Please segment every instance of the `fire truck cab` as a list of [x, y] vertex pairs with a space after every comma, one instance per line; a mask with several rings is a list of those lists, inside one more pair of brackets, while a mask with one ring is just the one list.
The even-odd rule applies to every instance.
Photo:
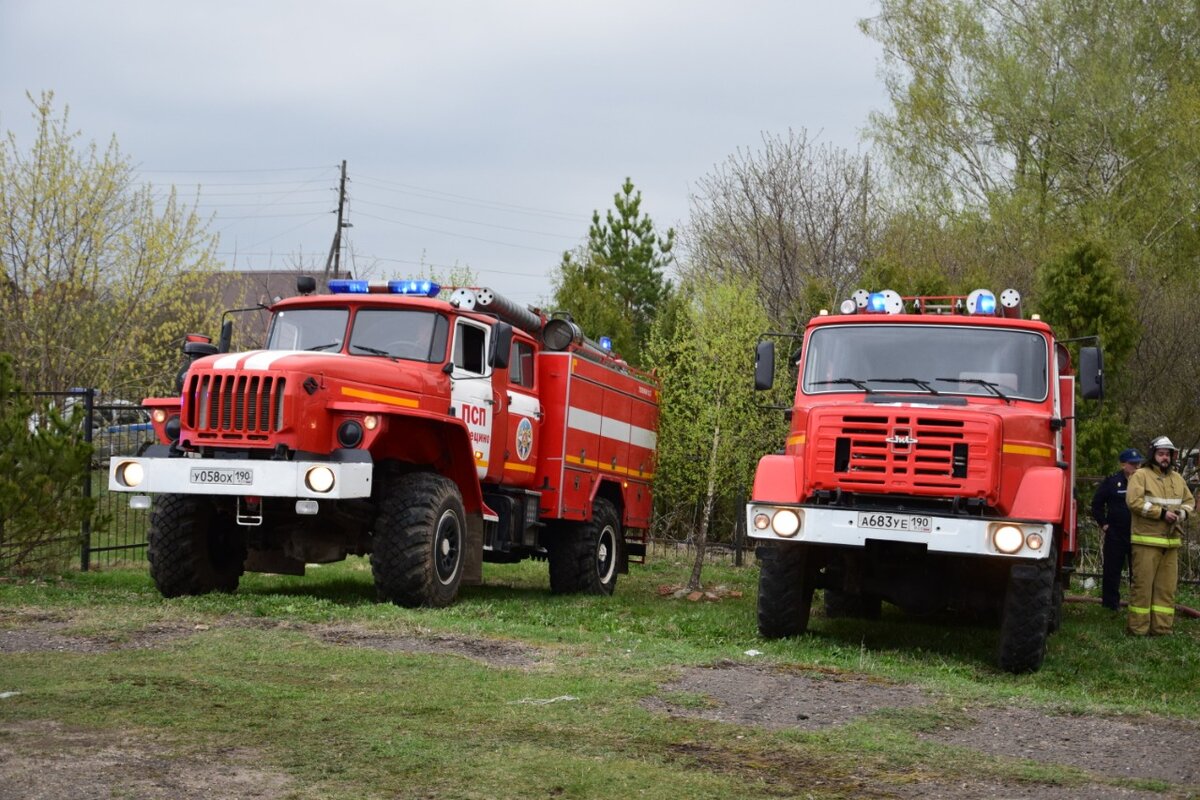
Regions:
[[[879, 617], [882, 600], [919, 614], [949, 609], [1001, 620], [999, 663], [1006, 671], [1027, 672], [1041, 667], [1048, 634], [1058, 626], [1062, 597], [1077, 553], [1074, 483], [1075, 396], [1077, 376], [1084, 399], [1102, 395], [1101, 355], [1098, 347], [1081, 347], [1078, 377], [1066, 347], [1043, 321], [1020, 319], [1019, 293], [979, 290], [965, 297], [902, 297], [895, 292], [857, 293], [835, 314], [823, 314], [810, 321], [803, 335], [786, 449], [760, 459], [747, 512], [748, 531], [760, 543], [759, 632], [769, 638], [805, 632], [815, 589], [822, 588], [826, 615]], [[768, 339], [759, 342], [755, 385], [769, 389], [774, 378], [774, 344]]]
[[531, 557], [548, 559], [552, 591], [609, 594], [630, 561], [642, 558], [651, 512], [658, 392], [655, 382], [583, 335], [571, 320], [517, 305], [488, 289], [455, 289], [443, 300], [441, 287], [428, 281], [334, 281], [323, 295], [306, 282], [301, 295], [275, 303], [264, 349], [227, 353], [230, 329], [224, 328], [219, 346], [206, 337], [189, 336], [178, 396], [146, 399], [159, 443], [140, 456], [112, 459], [109, 489], [133, 494], [131, 505], [152, 509], [148, 539], [151, 575], [165, 597], [235, 589], [244, 570], [304, 575], [305, 565], [369, 554], [380, 598], [410, 606], [443, 606], [455, 600], [461, 582], [480, 582], [482, 561], [511, 562]]

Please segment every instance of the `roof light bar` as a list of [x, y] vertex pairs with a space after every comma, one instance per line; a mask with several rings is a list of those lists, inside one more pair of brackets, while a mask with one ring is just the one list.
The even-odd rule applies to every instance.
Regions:
[[429, 280], [420, 279], [394, 280], [385, 282], [347, 279], [329, 280], [328, 287], [330, 292], [336, 294], [349, 293], [353, 294], [368, 293], [382, 293], [399, 294], [415, 296], [435, 297], [441, 292], [441, 286]]

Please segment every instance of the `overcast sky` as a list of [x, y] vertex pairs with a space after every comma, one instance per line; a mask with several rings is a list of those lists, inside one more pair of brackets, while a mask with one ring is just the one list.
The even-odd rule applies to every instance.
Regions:
[[530, 0], [521, 2], [248, 0], [0, 0], [0, 128], [16, 132], [19, 147], [28, 147], [33, 131], [25, 93], [52, 90], [86, 140], [105, 143], [114, 135], [144, 181], [195, 194], [222, 240], [218, 250], [230, 267], [285, 269], [298, 262], [323, 267], [334, 234], [338, 165], [347, 160], [351, 249], [342, 262], [365, 277], [402, 277], [430, 267], [470, 266], [484, 284], [522, 303], [550, 296], [550, 274], [564, 251], [584, 241], [592, 209], [606, 210], [627, 175], [643, 193], [643, 207], [661, 229], [685, 224], [695, 183], [740, 148], [756, 148], [763, 135], [804, 128], [824, 142], [856, 151], [869, 113], [887, 105], [877, 72], [880, 50], [855, 24], [878, 12], [874, 0]]

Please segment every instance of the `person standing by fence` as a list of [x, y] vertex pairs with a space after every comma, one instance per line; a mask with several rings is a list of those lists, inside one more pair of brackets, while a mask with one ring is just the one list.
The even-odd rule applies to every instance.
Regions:
[[1182, 539], [1182, 524], [1194, 512], [1195, 501], [1182, 476], [1172, 468], [1177, 449], [1168, 437], [1160, 436], [1150, 444], [1150, 460], [1130, 477], [1125, 498], [1132, 517], [1131, 534], [1133, 569], [1133, 582], [1127, 627], [1131, 635], [1163, 635], [1171, 633], [1174, 619], [1174, 600], [1178, 576], [1178, 554]]
[[1114, 612], [1120, 609], [1120, 587], [1122, 572], [1130, 560], [1131, 552], [1130, 511], [1125, 499], [1129, 478], [1138, 468], [1144, 460], [1139, 450], [1130, 447], [1119, 454], [1120, 470], [1104, 479], [1096, 490], [1091, 503], [1091, 512], [1103, 535], [1103, 552], [1102, 605]]

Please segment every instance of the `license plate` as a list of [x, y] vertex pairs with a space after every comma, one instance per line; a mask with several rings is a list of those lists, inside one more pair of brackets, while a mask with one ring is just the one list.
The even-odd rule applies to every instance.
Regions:
[[190, 471], [190, 483], [204, 485], [251, 485], [253, 481], [253, 469], [247, 468], [214, 468], [192, 467]]
[[879, 512], [859, 513], [857, 524], [859, 528], [890, 531], [929, 533], [932, 529], [932, 519], [927, 516], [898, 514]]

